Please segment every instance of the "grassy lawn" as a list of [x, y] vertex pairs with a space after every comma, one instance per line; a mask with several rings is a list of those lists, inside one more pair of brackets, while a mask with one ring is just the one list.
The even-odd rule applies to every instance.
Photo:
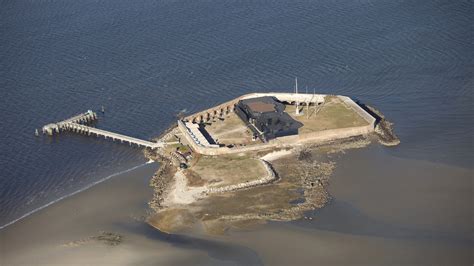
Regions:
[[203, 179], [207, 181], [211, 186], [218, 187], [230, 185], [261, 178], [267, 175], [266, 169], [264, 167], [261, 162], [256, 159], [251, 158], [247, 156], [229, 155], [223, 155], [219, 156], [203, 156], [190, 168]]
[[316, 114], [313, 107], [309, 107], [309, 116], [308, 118], [306, 107], [300, 107], [302, 111], [300, 116], [295, 116], [295, 106], [291, 105], [287, 105], [285, 111], [294, 119], [304, 124], [304, 126], [298, 130], [300, 134], [302, 134], [331, 129], [343, 128], [367, 125], [368, 123], [354, 111], [337, 98], [335, 97], [328, 96], [325, 103], [321, 106], [319, 111]]

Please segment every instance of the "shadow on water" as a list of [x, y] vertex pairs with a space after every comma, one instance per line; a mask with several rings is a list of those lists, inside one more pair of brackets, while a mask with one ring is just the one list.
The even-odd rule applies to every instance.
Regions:
[[234, 244], [188, 236], [187, 235], [169, 234], [162, 232], [145, 223], [137, 222], [139, 223], [125, 224], [120, 224], [119, 226], [128, 232], [145, 236], [150, 239], [170, 244], [180, 249], [197, 250], [205, 252], [212, 258], [219, 261], [219, 265], [227, 264], [234, 265], [264, 265], [256, 252], [249, 248]]
[[335, 199], [325, 207], [319, 210], [308, 212], [305, 216], [314, 218], [310, 221], [306, 220], [299, 220], [290, 223], [299, 227], [335, 232], [354, 235], [401, 239], [405, 239], [427, 241], [438, 241], [447, 242], [460, 245], [474, 245], [473, 239], [467, 236], [457, 233], [432, 231], [420, 229], [406, 228], [380, 221], [371, 217], [349, 203]]

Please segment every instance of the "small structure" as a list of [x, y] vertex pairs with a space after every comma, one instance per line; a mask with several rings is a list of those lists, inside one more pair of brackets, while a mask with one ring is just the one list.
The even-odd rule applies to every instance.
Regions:
[[200, 129], [200, 125], [199, 124], [195, 124], [188, 122], [184, 122], [180, 120], [178, 120], [178, 127], [182, 129], [191, 140], [191, 142], [195, 142], [198, 146], [210, 148], [219, 148], [219, 145], [215, 144], [213, 140], [209, 141], [210, 136], [207, 137], [202, 133], [206, 131]]
[[244, 121], [254, 134], [254, 136], [259, 138], [264, 142], [279, 137], [298, 134], [298, 129], [303, 126], [303, 124], [293, 119], [285, 111], [285, 105], [277, 101], [274, 97], [266, 96], [241, 100], [240, 100], [235, 109], [235, 113]]
[[[295, 115], [299, 115], [300, 113], [299, 105], [299, 101], [296, 101], [296, 104]], [[295, 78], [295, 94], [298, 95], [298, 85], [297, 78]]]

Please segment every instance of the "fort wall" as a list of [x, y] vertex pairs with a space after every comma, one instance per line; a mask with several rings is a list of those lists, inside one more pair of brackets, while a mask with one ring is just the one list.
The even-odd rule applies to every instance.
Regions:
[[297, 101], [301, 103], [309, 103], [316, 104], [323, 103], [325, 95], [321, 94], [306, 94], [284, 93], [249, 93], [251, 94], [246, 94], [233, 99], [202, 111], [192, 114], [183, 118], [184, 121], [189, 122], [197, 123], [210, 121], [215, 118], [222, 117], [234, 111], [237, 104], [240, 100], [245, 99], [261, 97], [267, 96], [274, 97], [283, 102], [287, 102], [291, 104], [295, 103]]

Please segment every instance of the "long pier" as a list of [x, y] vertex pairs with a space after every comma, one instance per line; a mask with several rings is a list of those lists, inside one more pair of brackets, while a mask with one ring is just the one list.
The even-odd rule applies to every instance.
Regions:
[[56, 133], [60, 133], [64, 131], [69, 131], [82, 134], [89, 136], [103, 137], [106, 139], [108, 138], [114, 141], [119, 141], [122, 143], [129, 143], [129, 145], [135, 144], [140, 147], [144, 147], [154, 149], [163, 147], [165, 143], [159, 142], [153, 142], [140, 139], [113, 132], [95, 128], [85, 125], [98, 119], [97, 114], [89, 109], [87, 112], [83, 113], [62, 121], [56, 123], [52, 123], [44, 126], [42, 130], [44, 134], [53, 135]]
[[119, 141], [122, 143], [126, 142], [130, 144], [130, 145], [135, 144], [140, 147], [141, 146], [153, 149], [160, 147], [163, 147], [163, 143], [159, 143], [143, 140], [136, 138], [116, 133], [104, 130], [91, 127], [85, 125], [72, 123], [65, 124], [65, 129], [74, 132], [90, 136], [102, 137], [111, 139], [114, 141]]

